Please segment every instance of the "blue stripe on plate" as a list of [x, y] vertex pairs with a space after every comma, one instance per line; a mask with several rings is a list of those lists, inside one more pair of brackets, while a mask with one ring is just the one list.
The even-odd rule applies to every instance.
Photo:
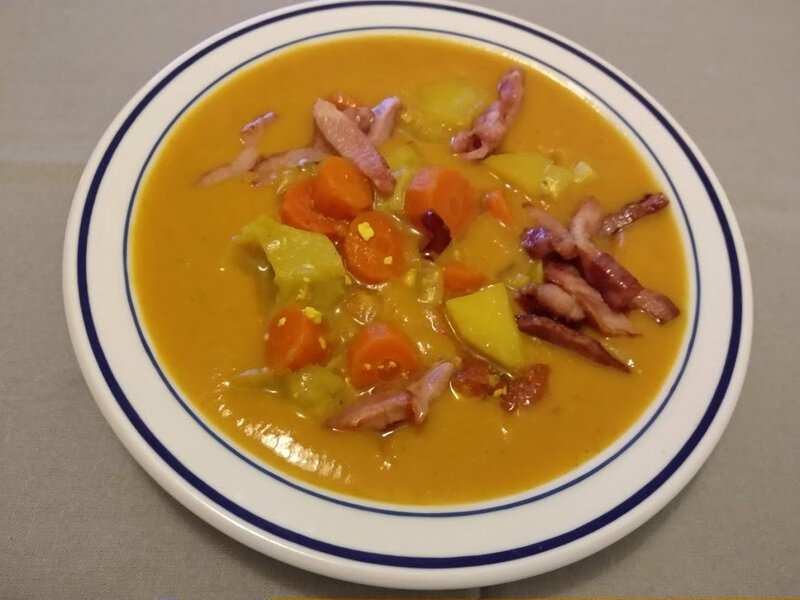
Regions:
[[[696, 447], [713, 421], [726, 394], [737, 359], [740, 342], [742, 319], [742, 284], [736, 247], [719, 198], [708, 176], [686, 142], [659, 111], [645, 98], [622, 78], [599, 62], [563, 41], [521, 23], [468, 8], [409, 1], [372, 2], [367, 0], [307, 7], [258, 21], [219, 39], [203, 48], [176, 67], [154, 86], [134, 108], [115, 133], [99, 163], [89, 188], [79, 228], [77, 260], [77, 270], [79, 301], [87, 335], [98, 366], [111, 392], [126, 416], [149, 446], [178, 474], [205, 496], [232, 514], [267, 532], [310, 549], [356, 561], [392, 566], [418, 568], [443, 568], [468, 567], [503, 562], [537, 554], [575, 541], [615, 521], [647, 498], [672, 476]], [[388, 5], [418, 7], [465, 14], [498, 22], [544, 39], [572, 53], [601, 70], [623, 87], [653, 114], [681, 147], [702, 182], [717, 215], [729, 255], [733, 296], [733, 323], [725, 363], [715, 392], [698, 426], [680, 450], [660, 473], [632, 496], [606, 513], [577, 528], [558, 536], [525, 546], [493, 553], [450, 557], [415, 557], [366, 552], [331, 544], [302, 535], [265, 520], [231, 501], [196, 476], [171, 454], [146, 426], [127, 400], [111, 370], [99, 341], [91, 313], [86, 270], [86, 255], [91, 215], [102, 178], [122, 138], [144, 108], [168, 83], [197, 60], [233, 39], [260, 27], [304, 14], [341, 8], [377, 5]]]

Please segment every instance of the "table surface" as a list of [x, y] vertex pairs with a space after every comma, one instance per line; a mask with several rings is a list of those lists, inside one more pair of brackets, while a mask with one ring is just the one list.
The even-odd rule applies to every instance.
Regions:
[[[364, 587], [310, 574], [265, 557], [224, 536], [188, 512], [150, 479], [120, 444], [97, 409], [80, 374], [67, 334], [61, 296], [61, 247], [68, 208], [84, 163], [110, 120], [133, 93], [172, 58], [219, 29], [288, 2], [263, 0], [191, 1], [140, 0], [135, 3], [4, 1], [0, 10], [0, 396], [0, 598], [208, 598], [249, 599], [288, 596], [407, 596], [433, 595]], [[800, 289], [797, 189], [793, 178], [800, 172], [799, 65], [800, 3], [790, 0], [762, 2], [693, 2], [614, 0], [606, 2], [504, 0], [490, 6], [533, 21], [573, 39], [621, 68], [663, 104], [695, 140], [725, 186], [741, 226], [752, 266], [755, 295], [755, 329], [751, 365], [739, 404], [722, 440], [698, 475], [663, 511], [623, 540], [580, 562], [545, 575], [506, 585], [433, 594], [447, 596], [797, 596], [800, 592], [800, 455], [797, 363], [800, 325], [785, 312]]]

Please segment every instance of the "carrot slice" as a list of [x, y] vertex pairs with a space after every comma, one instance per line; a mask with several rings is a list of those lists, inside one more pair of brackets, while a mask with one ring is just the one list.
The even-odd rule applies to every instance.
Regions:
[[393, 326], [383, 322], [373, 322], [359, 333], [350, 345], [348, 355], [348, 369], [351, 382], [356, 388], [366, 388], [418, 370], [420, 366], [420, 360], [416, 350], [406, 335]]
[[315, 178], [305, 178], [291, 184], [284, 193], [283, 202], [280, 209], [280, 216], [283, 223], [296, 228], [321, 233], [333, 239], [338, 239], [344, 236], [347, 224], [319, 213], [314, 206]]
[[319, 166], [314, 194], [315, 206], [318, 211], [331, 218], [349, 220], [372, 206], [373, 198], [372, 186], [368, 178], [348, 159], [338, 156], [329, 156], [322, 161]]
[[486, 281], [486, 277], [475, 269], [464, 263], [459, 261], [452, 261], [442, 265], [443, 273], [443, 285], [446, 290], [454, 292], [467, 292], [476, 290], [483, 286]]
[[326, 329], [321, 323], [316, 323], [298, 305], [290, 304], [281, 309], [270, 321], [266, 340], [266, 360], [268, 366], [279, 369], [287, 369], [294, 371], [310, 364], [319, 364], [325, 361], [328, 355], [328, 345]]
[[422, 227], [421, 215], [428, 210], [433, 210], [445, 223], [454, 237], [461, 237], [477, 216], [478, 208], [476, 197], [467, 179], [457, 171], [447, 168], [429, 167], [418, 170], [405, 193], [405, 213], [417, 227]]
[[484, 195], [484, 202], [485, 206], [500, 222], [509, 227], [513, 227], [515, 220], [510, 210], [506, 196], [503, 190], [495, 190]]
[[382, 283], [403, 272], [404, 267], [403, 246], [401, 234], [390, 216], [383, 213], [371, 211], [361, 214], [351, 221], [344, 239], [342, 250], [345, 263], [349, 271], [361, 281], [372, 284]]

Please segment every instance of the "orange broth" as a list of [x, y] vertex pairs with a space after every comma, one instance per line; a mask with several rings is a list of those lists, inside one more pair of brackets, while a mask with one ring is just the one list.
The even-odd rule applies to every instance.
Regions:
[[[245, 224], [264, 213], [276, 216], [280, 198], [272, 186], [251, 187], [245, 175], [206, 188], [195, 185], [202, 174], [232, 159], [240, 150], [238, 134], [242, 124], [271, 109], [280, 115], [261, 141], [263, 155], [308, 145], [314, 129], [310, 110], [315, 99], [342, 90], [368, 106], [391, 94], [404, 97], [420, 84], [458, 76], [491, 93], [511, 64], [507, 57], [443, 40], [418, 37], [364, 36], [296, 47], [247, 68], [210, 92], [180, 118], [155, 156], [136, 201], [131, 239], [133, 284], [139, 312], [159, 362], [178, 389], [215, 429], [247, 454], [292, 477], [336, 492], [379, 501], [420, 504], [448, 504], [484, 500], [521, 491], [554, 479], [593, 457], [625, 432], [651, 403], [676, 359], [686, 329], [687, 289], [685, 257], [671, 208], [639, 221], [606, 246], [643, 284], [668, 295], [685, 313], [662, 327], [636, 311], [630, 315], [641, 336], [602, 341], [636, 364], [630, 375], [605, 368], [549, 344], [526, 337], [523, 345], [530, 361], [550, 364], [549, 393], [532, 407], [507, 414], [494, 400], [446, 395], [434, 403], [428, 419], [420, 426], [402, 426], [388, 434], [330, 431], [291, 400], [229, 383], [236, 374], [264, 366], [264, 333], [272, 307], [265, 303], [254, 273], [232, 258], [232, 240]], [[599, 176], [592, 182], [572, 186], [547, 208], [566, 222], [584, 196], [594, 194], [608, 211], [658, 189], [653, 176], [627, 140], [590, 105], [547, 75], [527, 67], [524, 104], [501, 149], [546, 151], [568, 166], [586, 160]], [[445, 145], [421, 144], [426, 162], [456, 166], [482, 191], [503, 187], [486, 169], [451, 156]]]

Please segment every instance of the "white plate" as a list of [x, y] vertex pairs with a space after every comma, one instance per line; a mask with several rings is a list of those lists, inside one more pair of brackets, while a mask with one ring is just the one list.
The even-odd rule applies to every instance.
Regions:
[[[384, 586], [430, 589], [485, 585], [534, 575], [571, 563], [610, 544], [643, 523], [679, 492], [706, 459], [727, 424], [741, 388], [750, 349], [752, 316], [750, 276], [742, 240], [723, 190], [691, 140], [656, 102], [620, 72], [574, 43], [541, 28], [503, 14], [459, 4], [362, 1], [299, 5], [252, 19], [210, 38], [171, 63], [134, 96], [107, 130], [90, 159], [76, 191], [66, 233], [63, 268], [65, 304], [72, 341], [85, 377], [103, 414], [134, 457], [168, 492], [208, 523], [253, 548], [296, 566], [343, 579]], [[302, 41], [386, 30], [447, 37], [501, 52], [547, 72], [593, 103], [635, 143], [672, 199], [689, 260], [690, 279], [689, 327], [678, 361], [652, 406], [620, 440], [587, 464], [551, 483], [518, 495], [483, 503], [436, 508], [384, 505], [341, 496], [295, 481], [236, 449], [205, 423], [160, 369], [140, 327], [127, 276], [128, 224], [140, 178], [155, 150], [177, 118], [204, 93], [253, 61], [263, 60]]]

